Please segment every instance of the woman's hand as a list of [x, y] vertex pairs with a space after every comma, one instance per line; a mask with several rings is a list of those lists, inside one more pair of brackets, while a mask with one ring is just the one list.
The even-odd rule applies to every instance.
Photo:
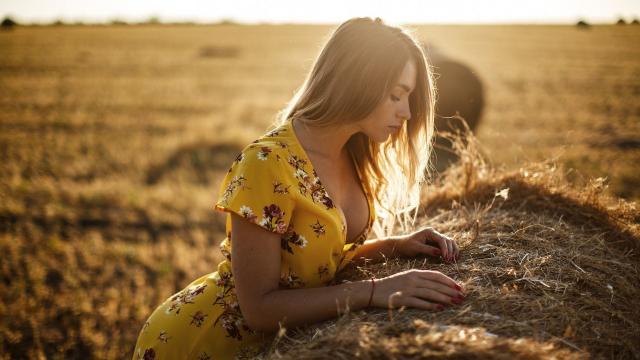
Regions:
[[443, 310], [445, 305], [455, 305], [460, 304], [464, 301], [464, 296], [462, 287], [452, 279], [438, 271], [412, 269], [401, 272], [395, 274], [375, 281], [375, 286], [372, 301], [372, 306], [387, 308], [394, 308], [405, 306], [429, 310]]
[[398, 236], [393, 239], [395, 242], [395, 251], [398, 255], [406, 257], [414, 257], [420, 254], [426, 254], [432, 256], [441, 256], [447, 262], [456, 261], [459, 257], [459, 248], [454, 240], [438, 232], [431, 227], [427, 227], [410, 234]]

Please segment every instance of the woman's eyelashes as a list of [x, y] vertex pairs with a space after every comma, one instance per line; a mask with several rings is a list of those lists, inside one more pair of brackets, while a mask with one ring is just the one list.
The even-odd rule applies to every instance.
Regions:
[[390, 97], [392, 101], [396, 102], [400, 100], [400, 98], [395, 96], [396, 95], [391, 94]]

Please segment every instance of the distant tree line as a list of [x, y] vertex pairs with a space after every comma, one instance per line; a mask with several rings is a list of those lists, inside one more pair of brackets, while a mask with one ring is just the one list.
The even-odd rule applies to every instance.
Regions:
[[[108, 25], [112, 26], [149, 25], [242, 25], [231, 19], [223, 19], [216, 22], [199, 24], [192, 21], [162, 21], [158, 16], [150, 16], [147, 20], [136, 22], [132, 22], [117, 18], [113, 19], [108, 22], [90, 23], [79, 21], [69, 22], [59, 19], [55, 20], [48, 24], [33, 23], [31, 24], [19, 24], [14, 19], [7, 15], [3, 20], [1, 26], [3, 30], [8, 30], [20, 25], [33, 26], [66, 26], [70, 25], [77, 26], [89, 25], [94, 26], [98, 25], [103, 26]], [[628, 22], [625, 18], [621, 17], [614, 23], [617, 25], [625, 25], [629, 24], [634, 25], [639, 25], [640, 21], [637, 17]], [[588, 28], [592, 25], [583, 19], [580, 19], [575, 25], [581, 28]]]
[[[55, 20], [47, 24], [36, 23], [26, 24], [20, 24], [10, 16], [6, 16], [3, 20], [1, 25], [3, 29], [11, 29], [19, 25], [28, 26], [82, 26], [86, 25], [97, 26], [95, 25], [102, 26], [108, 25], [112, 26], [159, 25], [205, 25], [193, 22], [194, 21], [162, 21], [158, 16], [152, 16], [146, 20], [137, 22], [127, 21], [117, 18], [111, 20], [107, 22], [101, 22], [95, 23], [79, 21], [75, 21], [71, 22], [60, 19]], [[205, 24], [208, 25], [240, 25], [240, 24], [230, 19], [223, 19], [219, 21]]]
[[[634, 18], [634, 19], [628, 22], [622, 17], [621, 17], [614, 23], [617, 25], [625, 25], [629, 24], [634, 25], [638, 25], [640, 24], [640, 20], [637, 19], [639, 18]], [[586, 20], [582, 19], [580, 19], [576, 24], [577, 27], [582, 28], [588, 28], [591, 26]]]

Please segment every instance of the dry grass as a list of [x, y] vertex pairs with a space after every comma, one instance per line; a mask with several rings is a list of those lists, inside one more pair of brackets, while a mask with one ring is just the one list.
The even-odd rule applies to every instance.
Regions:
[[424, 209], [417, 226], [430, 225], [456, 238], [461, 245], [462, 257], [456, 264], [446, 264], [430, 259], [389, 259], [385, 262], [346, 269], [340, 276], [341, 280], [367, 279], [369, 274], [381, 277], [412, 268], [439, 270], [463, 282], [468, 294], [464, 305], [436, 313], [412, 309], [360, 311], [343, 315], [340, 319], [313, 326], [281, 332], [264, 355], [268, 359], [382, 358], [411, 359], [421, 356], [446, 359], [533, 358], [634, 358], [640, 353], [640, 315], [637, 311], [640, 306], [640, 220], [635, 203], [617, 201], [602, 194], [601, 182], [594, 182], [578, 190], [565, 180], [561, 168], [545, 163], [531, 164], [515, 172], [496, 171], [486, 164], [475, 147], [475, 138], [461, 149], [462, 142], [456, 142], [463, 160], [448, 172], [423, 198]]
[[[201, 274], [213, 271], [222, 257], [216, 246], [223, 237], [224, 217], [210, 211], [218, 185], [236, 150], [260, 135], [301, 82], [330, 27], [324, 26], [222, 26], [57, 27], [17, 28], [0, 36], [0, 358], [128, 358], [142, 323], [157, 304]], [[639, 27], [594, 26], [586, 32], [570, 26], [420, 26], [418, 35], [475, 69], [486, 85], [487, 106], [477, 134], [495, 171], [474, 160], [450, 175], [455, 181], [435, 185], [426, 192], [424, 221], [461, 238], [466, 256], [457, 268], [426, 261], [387, 263], [380, 271], [420, 265], [456, 275], [475, 289], [468, 305], [481, 314], [509, 317], [514, 306], [532, 297], [554, 309], [569, 309], [544, 322], [520, 316], [511, 320], [524, 322], [515, 334], [544, 343], [553, 339], [542, 331], [596, 353], [628, 355], [637, 350], [619, 339], [637, 339], [637, 317], [628, 313], [626, 296], [638, 286], [636, 253], [625, 253], [630, 227], [638, 221], [629, 205], [602, 203], [608, 194], [640, 200], [640, 148], [640, 92]], [[502, 335], [493, 345], [521, 349], [498, 329], [505, 323], [486, 318], [487, 330]], [[541, 166], [518, 171], [523, 163], [556, 158], [558, 170]], [[596, 300], [606, 309], [594, 317], [596, 326], [584, 326]], [[610, 328], [628, 332], [613, 338], [600, 327], [604, 318], [610, 319]], [[496, 190], [510, 188], [507, 201], [497, 198], [486, 212]], [[576, 308], [558, 295], [560, 288], [582, 304]], [[491, 301], [485, 296], [501, 290], [506, 283], [504, 301]], [[567, 258], [574, 262], [560, 275], [552, 271]], [[509, 268], [514, 272], [503, 278], [491, 277]], [[607, 181], [582, 186], [597, 177], [607, 177]], [[415, 325], [414, 330], [426, 335], [432, 330]], [[455, 313], [438, 314], [442, 324]], [[383, 320], [387, 312], [366, 315]], [[631, 282], [622, 287], [618, 272]], [[473, 240], [473, 224], [478, 224], [478, 237]], [[476, 325], [454, 321], [469, 330]], [[523, 296], [517, 302], [508, 302], [511, 296]], [[562, 179], [565, 175], [575, 187], [569, 187]], [[549, 288], [531, 279], [541, 279]]]

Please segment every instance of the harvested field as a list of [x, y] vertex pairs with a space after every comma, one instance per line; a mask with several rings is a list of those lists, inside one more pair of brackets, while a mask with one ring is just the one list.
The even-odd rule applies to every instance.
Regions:
[[[332, 26], [243, 26], [230, 24], [210, 26], [20, 26], [0, 33], [0, 327], [0, 358], [117, 359], [130, 357], [139, 328], [158, 303], [202, 274], [212, 272], [222, 257], [217, 246], [224, 236], [224, 217], [210, 210], [220, 181], [239, 149], [265, 131], [273, 117], [303, 80], [321, 42]], [[368, 272], [383, 274], [412, 267], [437, 269], [464, 280], [471, 290], [465, 307], [433, 315], [410, 310], [390, 314], [384, 310], [350, 315], [349, 322], [328, 322], [319, 329], [298, 333], [292, 328], [277, 343], [278, 351], [291, 357], [324, 356], [323, 351], [357, 351], [371, 358], [398, 351], [408, 358], [411, 351], [439, 351], [433, 357], [468, 357], [468, 351], [489, 358], [509, 352], [533, 357], [560, 351], [578, 356], [633, 358], [638, 356], [638, 204], [623, 202], [640, 200], [640, 26], [595, 26], [585, 30], [570, 26], [416, 26], [419, 38], [473, 70], [484, 83], [485, 107], [476, 132], [482, 150], [475, 148], [440, 182], [425, 188], [421, 221], [461, 239], [464, 257], [455, 267], [421, 259], [375, 264], [343, 273], [344, 279], [358, 279]], [[436, 324], [462, 327], [463, 331], [442, 335]], [[443, 349], [435, 347], [441, 337], [448, 339]], [[509, 188], [506, 200], [494, 193]], [[482, 335], [481, 327], [498, 337]]]
[[366, 279], [372, 274], [379, 278], [409, 269], [435, 269], [463, 282], [467, 295], [464, 305], [435, 313], [411, 309], [368, 310], [344, 314], [340, 319], [304, 329], [282, 330], [265, 355], [266, 359], [384, 358], [409, 359], [424, 357], [449, 359], [612, 358], [635, 358], [640, 352], [640, 288], [640, 220], [637, 205], [604, 196], [601, 182], [594, 181], [579, 190], [566, 182], [561, 168], [549, 163], [529, 164], [518, 171], [502, 172], [491, 169], [480, 156], [472, 139], [467, 148], [458, 147], [463, 160], [426, 193], [422, 201], [426, 209], [415, 226], [433, 226], [459, 240], [462, 256], [456, 264], [442, 263], [431, 258], [413, 259], [394, 259], [358, 267], [349, 267], [339, 276], [342, 281]]

